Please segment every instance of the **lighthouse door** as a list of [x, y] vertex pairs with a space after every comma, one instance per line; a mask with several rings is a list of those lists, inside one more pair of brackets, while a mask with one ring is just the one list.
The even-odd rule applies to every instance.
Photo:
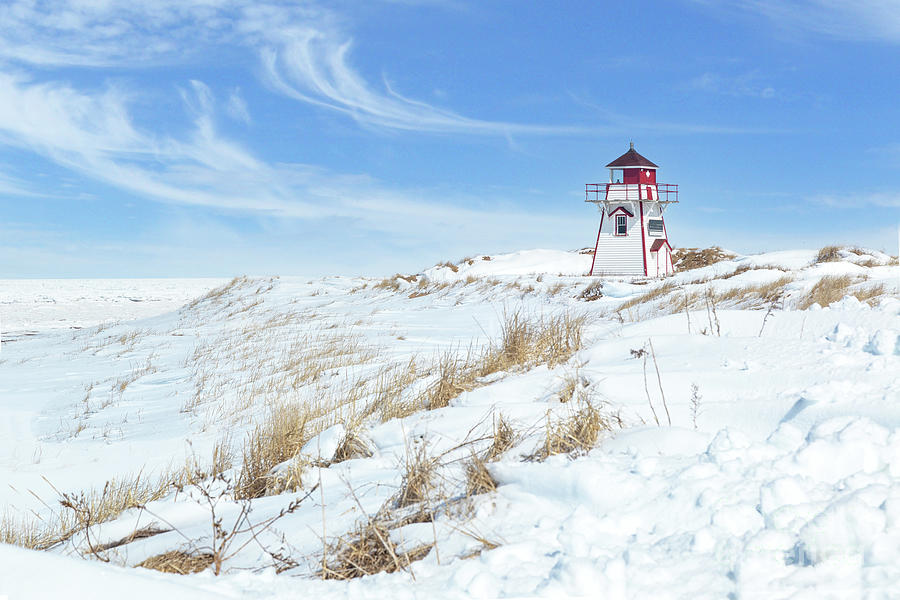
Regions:
[[656, 272], [655, 275], [658, 276], [659, 274], [659, 255], [658, 251], [651, 251], [650, 256], [651, 264], [655, 265]]

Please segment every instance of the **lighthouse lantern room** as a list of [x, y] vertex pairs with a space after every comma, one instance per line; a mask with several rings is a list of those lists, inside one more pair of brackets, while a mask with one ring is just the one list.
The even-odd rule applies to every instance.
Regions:
[[678, 185], [657, 183], [656, 173], [658, 166], [635, 151], [633, 142], [629, 150], [606, 166], [609, 170], [609, 183], [586, 183], [586, 202], [596, 203], [601, 213], [600, 224], [590, 274], [595, 276], [606, 275], [664, 276], [675, 273], [663, 214], [668, 205], [678, 202]]

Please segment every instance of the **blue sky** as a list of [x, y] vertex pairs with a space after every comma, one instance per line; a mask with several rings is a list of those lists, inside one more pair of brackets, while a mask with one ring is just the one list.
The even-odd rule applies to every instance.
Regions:
[[437, 0], [282, 2], [220, 0], [68, 1], [6, 0], [0, 7], [0, 277], [226, 276], [236, 274], [378, 274], [422, 269], [440, 260], [534, 247], [575, 248], [593, 244], [598, 211], [584, 202], [584, 183], [605, 180], [604, 166], [634, 143], [637, 150], [661, 166], [659, 180], [680, 184], [681, 202], [667, 212], [667, 229], [674, 246], [718, 245], [744, 252], [852, 243], [895, 252], [900, 206], [900, 8], [895, 1], [765, 0], [600, 3]]

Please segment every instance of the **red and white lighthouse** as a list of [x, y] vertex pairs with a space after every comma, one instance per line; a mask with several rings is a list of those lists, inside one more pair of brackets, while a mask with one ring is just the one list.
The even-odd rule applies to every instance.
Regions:
[[602, 214], [590, 274], [595, 276], [608, 275], [663, 276], [675, 273], [663, 213], [669, 204], [678, 202], [678, 185], [657, 183], [656, 173], [658, 166], [635, 151], [633, 142], [629, 150], [606, 166], [609, 170], [609, 183], [586, 184], [586, 202], [596, 203]]

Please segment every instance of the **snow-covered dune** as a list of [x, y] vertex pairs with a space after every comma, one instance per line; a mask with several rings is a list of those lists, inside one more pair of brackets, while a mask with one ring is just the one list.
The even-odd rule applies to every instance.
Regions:
[[[32, 515], [85, 515], [57, 503], [59, 493], [103, 488], [108, 480], [146, 482], [147, 495], [119, 514], [80, 528], [42, 553], [0, 545], [0, 597], [53, 597], [68, 580], [67, 597], [317, 597], [489, 597], [891, 597], [900, 595], [900, 273], [895, 259], [873, 251], [842, 249], [833, 260], [817, 262], [815, 250], [740, 256], [661, 280], [585, 278], [591, 255], [545, 250], [473, 258], [383, 280], [335, 277], [316, 280], [239, 278], [216, 289], [208, 279], [158, 284], [96, 282], [64, 292], [55, 284], [3, 288], [2, 306], [21, 307], [20, 328], [38, 332], [3, 344], [0, 360], [0, 478], [6, 540]], [[296, 452], [265, 474], [266, 495], [241, 500], [242, 464], [248, 441], [274, 435], [271, 423], [289, 423], [286, 408], [304, 413]], [[510, 342], [511, 322], [582, 324], [574, 353], [553, 345], [529, 358], [484, 366], [485, 351]], [[360, 531], [379, 531], [366, 554], [383, 552], [389, 572], [343, 581], [321, 579], [323, 562], [333, 570]], [[134, 566], [167, 553], [210, 554], [217, 546], [223, 574], [168, 575]], [[551, 449], [572, 424], [602, 423], [590, 449]], [[428, 466], [433, 477], [408, 501], [412, 465]], [[473, 456], [480, 456], [494, 488], [472, 488]], [[218, 479], [208, 475], [215, 448], [232, 455]], [[45, 296], [55, 300], [53, 317], [35, 308]], [[508, 440], [497, 451], [499, 423], [509, 424]], [[185, 461], [208, 473], [187, 481]], [[179, 478], [179, 488], [155, 485], [157, 477]], [[157, 309], [134, 313], [130, 304], [152, 303]], [[72, 331], [73, 322], [94, 326]]]

